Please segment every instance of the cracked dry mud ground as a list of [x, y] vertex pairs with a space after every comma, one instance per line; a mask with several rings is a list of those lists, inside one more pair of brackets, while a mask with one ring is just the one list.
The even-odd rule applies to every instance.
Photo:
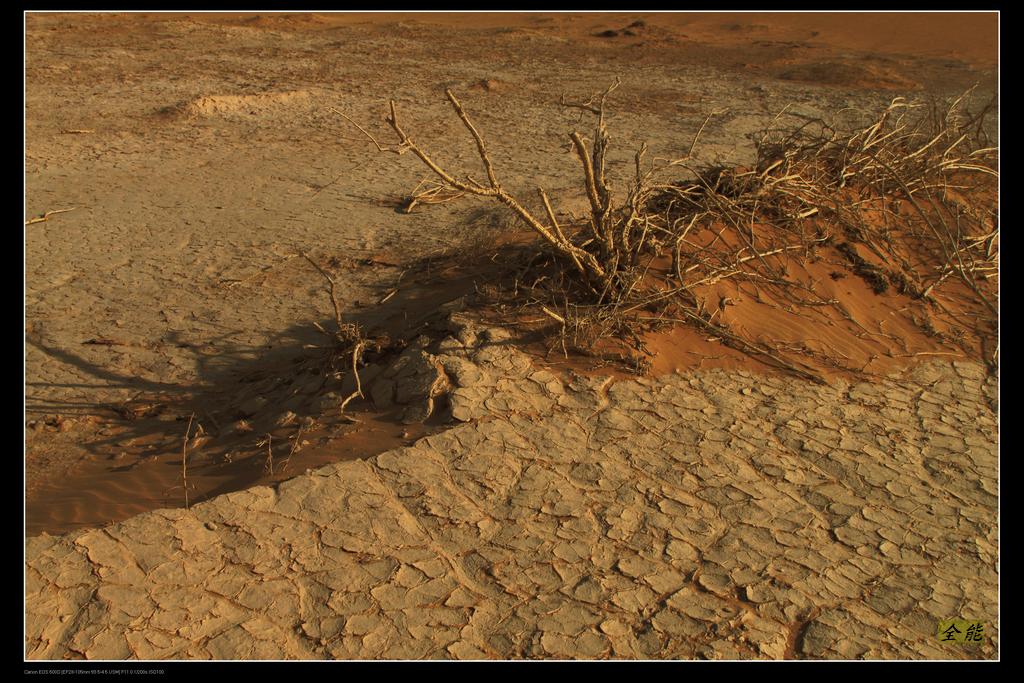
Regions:
[[[465, 424], [372, 459], [334, 464], [279, 485], [231, 493], [186, 510], [159, 510], [105, 528], [27, 540], [27, 658], [213, 658], [217, 659], [366, 658], [992, 658], [998, 651], [996, 380], [975, 363], [930, 363], [885, 380], [818, 387], [800, 380], [720, 370], [625, 381], [576, 377], [565, 383], [507, 345], [492, 344], [439, 357], [456, 381], [451, 410]], [[974, 650], [937, 641], [936, 621], [959, 616], [986, 621], [987, 642]]]

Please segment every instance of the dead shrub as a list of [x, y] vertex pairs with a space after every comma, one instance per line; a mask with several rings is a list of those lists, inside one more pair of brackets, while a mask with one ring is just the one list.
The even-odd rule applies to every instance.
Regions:
[[[447, 89], [447, 100], [475, 143], [487, 181], [444, 169], [403, 129], [393, 100], [386, 120], [398, 141], [385, 146], [352, 121], [381, 152], [413, 153], [438, 179], [413, 191], [412, 203], [453, 200], [465, 196], [487, 197], [503, 205], [539, 236], [561, 266], [558, 274], [535, 279], [528, 298], [557, 324], [562, 348], [592, 345], [599, 338], [615, 335], [641, 354], [645, 353], [639, 332], [653, 325], [679, 322], [697, 326], [727, 344], [805, 378], [823, 381], [812, 366], [778, 345], [750, 340], [714, 318], [699, 295], [702, 289], [730, 277], [773, 290], [786, 307], [830, 306], [837, 303], [790, 276], [785, 265], [792, 259], [813, 262], [822, 246], [857, 243], [878, 256], [885, 268], [869, 264], [848, 247], [852, 269], [880, 293], [892, 286], [941, 308], [933, 293], [952, 277], [963, 281], [994, 322], [998, 306], [989, 282], [998, 267], [998, 230], [994, 186], [998, 182], [997, 149], [986, 144], [983, 122], [990, 106], [975, 114], [968, 112], [969, 93], [940, 109], [896, 98], [869, 126], [843, 132], [823, 120], [805, 119], [777, 127], [781, 114], [759, 137], [754, 168], [711, 168], [697, 164], [691, 155], [703, 128], [699, 129], [685, 158], [645, 167], [645, 144], [634, 155], [634, 172], [625, 197], [616, 203], [605, 172], [610, 139], [605, 122], [606, 103], [619, 81], [586, 102], [559, 102], [593, 116], [595, 125], [590, 141], [574, 130], [568, 136], [581, 166], [582, 188], [590, 208], [586, 219], [562, 225], [543, 187], [536, 188], [543, 215], [532, 212], [499, 181], [483, 138], [454, 94]], [[681, 168], [689, 179], [669, 183], [655, 180], [656, 172]], [[547, 288], [538, 288], [537, 281], [547, 278]]]

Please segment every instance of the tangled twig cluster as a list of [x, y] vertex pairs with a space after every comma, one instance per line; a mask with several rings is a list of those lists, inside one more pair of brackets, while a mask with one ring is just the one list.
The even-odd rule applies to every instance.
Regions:
[[535, 215], [503, 186], [497, 176], [485, 142], [462, 105], [450, 89], [445, 91], [448, 101], [474, 141], [487, 178], [486, 184], [467, 174], [461, 177], [442, 168], [401, 126], [394, 101], [389, 102], [390, 112], [386, 120], [398, 138], [397, 144], [382, 145], [365, 129], [351, 121], [380, 151], [401, 154], [411, 150], [439, 179], [425, 186], [422, 182], [413, 193], [406, 210], [418, 203], [435, 203], [469, 195], [492, 198], [508, 208], [536, 233], [558, 254], [572, 264], [591, 294], [601, 301], [634, 284], [622, 274], [635, 267], [644, 248], [650, 246], [648, 235], [650, 226], [644, 219], [641, 208], [648, 194], [644, 187], [645, 176], [640, 169], [644, 148], [636, 154], [637, 175], [624, 205], [616, 208], [606, 175], [606, 155], [610, 139], [605, 123], [604, 113], [607, 97], [620, 85], [617, 81], [597, 97], [585, 102], [562, 101], [564, 106], [582, 109], [593, 114], [597, 120], [593, 140], [589, 143], [579, 132], [573, 131], [569, 137], [582, 166], [585, 192], [590, 204], [590, 217], [583, 237], [561, 225], [545, 189], [538, 187], [537, 193], [544, 210], [543, 219]]
[[[878, 293], [892, 285], [900, 292], [942, 308], [934, 293], [952, 277], [960, 279], [995, 320], [998, 305], [987, 280], [995, 275], [998, 263], [998, 219], [990, 184], [998, 180], [997, 149], [985, 144], [983, 121], [988, 109], [970, 115], [965, 94], [946, 108], [922, 116], [922, 105], [897, 98], [869, 126], [842, 133], [820, 119], [805, 119], [801, 125], [765, 130], [757, 142], [757, 160], [754, 169], [699, 168], [687, 157], [665, 163], [661, 169], [684, 168], [692, 179], [676, 183], [655, 182], [655, 167], [644, 168], [645, 144], [634, 155], [635, 172], [623, 202], [616, 203], [606, 172], [609, 137], [605, 119], [606, 102], [619, 85], [619, 80], [587, 101], [560, 100], [562, 106], [575, 108], [597, 119], [591, 141], [574, 130], [568, 135], [582, 167], [583, 189], [589, 205], [589, 217], [561, 224], [544, 188], [536, 188], [544, 216], [532, 212], [500, 182], [483, 138], [452, 90], [446, 90], [447, 100], [474, 141], [487, 181], [442, 169], [400, 124], [394, 100], [386, 118], [398, 141], [385, 146], [352, 121], [380, 152], [413, 153], [437, 178], [413, 192], [410, 204], [448, 201], [465, 196], [491, 198], [510, 209], [575, 275], [548, 289], [546, 300], [530, 289], [545, 315], [561, 325], [563, 348], [568, 336], [576, 347], [606, 335], [617, 335], [644, 352], [638, 332], [645, 325], [682, 321], [700, 327], [733, 346], [804, 377], [821, 380], [808, 364], [731, 330], [706, 307], [700, 292], [726, 278], [745, 279], [774, 292], [786, 308], [836, 305], [811, 285], [788, 276], [787, 262], [814, 259], [819, 248], [832, 245]], [[874, 266], [859, 255], [852, 244], [861, 244], [889, 267]]]

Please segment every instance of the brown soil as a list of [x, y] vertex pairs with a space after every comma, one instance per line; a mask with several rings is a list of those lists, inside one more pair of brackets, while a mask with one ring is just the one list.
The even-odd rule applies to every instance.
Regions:
[[[32, 13], [26, 19], [26, 218], [73, 207], [26, 226], [26, 532], [61, 532], [183, 502], [181, 456], [186, 424], [194, 413], [209, 440], [193, 446], [188, 472], [191, 501], [297, 473], [339, 459], [366, 457], [416, 438], [440, 425], [404, 426], [393, 416], [354, 404], [358, 425], [322, 415], [317, 406], [327, 383], [318, 373], [323, 338], [311, 322], [329, 326], [330, 304], [318, 274], [296, 254], [305, 250], [337, 275], [346, 317], [410, 341], [438, 306], [494, 282], [498, 236], [509, 232], [509, 217], [470, 200], [400, 212], [407, 194], [424, 175], [415, 161], [377, 154], [331, 107], [376, 126], [387, 98], [395, 96], [417, 134], [444, 158], [475, 163], [472, 146], [442, 108], [442, 87], [456, 88], [495, 146], [501, 172], [527, 191], [540, 182], [565, 211], [581, 209], [574, 159], [556, 153], [574, 122], [550, 105], [563, 92], [597, 92], [617, 73], [624, 80], [614, 125], [623, 169], [641, 139], [660, 156], [678, 156], [711, 110], [729, 109], [704, 132], [709, 158], [744, 164], [745, 136], [793, 102], [811, 112], [874, 108], [900, 95], [957, 93], [972, 85], [995, 90], [996, 14], [533, 14], [101, 15]], [[700, 293], [711, 310], [727, 299], [720, 317], [755, 340], [763, 336], [806, 347], [816, 368], [829, 377], [856, 371], [881, 374], [931, 356], [985, 358], [980, 335], [968, 328], [954, 344], [951, 322], [928, 318], [919, 304], [893, 291], [876, 294], [841, 252], [829, 247], [814, 263], [790, 263], [792, 275], [840, 302], [834, 307], [787, 313], [749, 285], [726, 280]], [[645, 336], [655, 373], [696, 368], [741, 367], [775, 371], [687, 326]], [[241, 408], [258, 395], [281, 410], [240, 433]], [[601, 358], [562, 357], [540, 342], [532, 350], [554, 367], [594, 370]], [[314, 417], [287, 469], [268, 476], [265, 437], [270, 433], [275, 464], [287, 458], [304, 417]], [[472, 268], [444, 260], [459, 251], [479, 257]], [[941, 294], [957, 312], [962, 293], [953, 286]], [[273, 419], [288, 410], [296, 422], [278, 427]]]

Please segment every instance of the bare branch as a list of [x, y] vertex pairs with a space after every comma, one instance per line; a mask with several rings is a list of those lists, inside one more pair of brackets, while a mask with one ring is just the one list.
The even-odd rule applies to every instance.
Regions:
[[299, 254], [313, 265], [319, 272], [329, 283], [329, 294], [333, 306], [336, 324], [339, 332], [344, 328], [342, 321], [341, 309], [335, 293], [335, 283], [334, 278], [315, 261], [304, 252], [299, 251]]
[[491, 187], [496, 190], [498, 189], [498, 182], [495, 176], [491, 162], [487, 153], [485, 145], [479, 133], [450, 89], [446, 89], [446, 95], [451, 103], [457, 114], [465, 126], [470, 132], [476, 143], [479, 155], [486, 170]]

